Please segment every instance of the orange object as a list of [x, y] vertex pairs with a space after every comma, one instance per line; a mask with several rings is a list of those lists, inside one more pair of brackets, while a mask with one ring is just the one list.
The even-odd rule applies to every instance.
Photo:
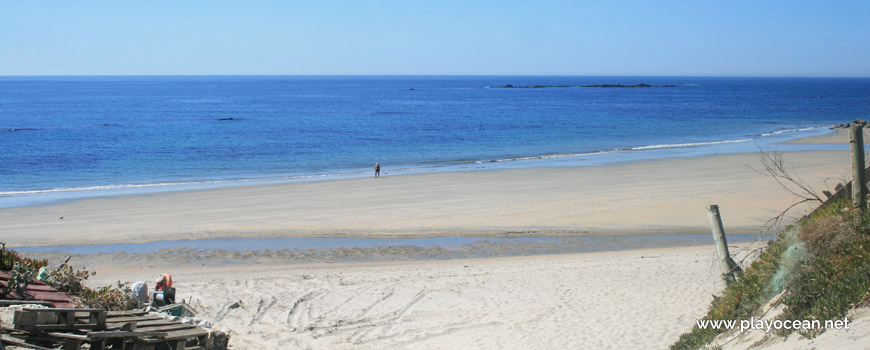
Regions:
[[162, 274], [164, 275], [156, 280], [155, 291], [160, 291], [164, 290], [164, 288], [168, 287], [172, 287], [173, 283], [172, 282], [172, 278], [171, 274]]

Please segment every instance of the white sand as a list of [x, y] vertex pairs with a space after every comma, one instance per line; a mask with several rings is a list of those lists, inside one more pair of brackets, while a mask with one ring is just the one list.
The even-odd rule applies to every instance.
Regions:
[[[649, 161], [599, 167], [550, 168], [425, 174], [303, 183], [245, 186], [206, 190], [86, 199], [53, 205], [0, 209], [0, 240], [15, 246], [110, 243], [224, 237], [237, 237], [337, 235], [495, 235], [507, 233], [534, 235], [614, 233], [706, 233], [710, 229], [705, 207], [710, 204], [719, 204], [729, 233], [757, 233], [772, 216], [792, 203], [795, 197], [780, 188], [770, 177], [751, 170], [762, 168], [758, 153]], [[786, 161], [818, 190], [831, 188], [849, 174], [849, 154], [845, 151], [785, 153]]]
[[[204, 316], [231, 330], [233, 349], [655, 349], [664, 349], [691, 328], [695, 319], [703, 316], [712, 297], [724, 287], [716, 272], [714, 247], [696, 247], [550, 256], [352, 265], [294, 265], [279, 267], [235, 266], [216, 268], [180, 269], [172, 271], [179, 298], [192, 298], [191, 304]], [[114, 270], [107, 267], [91, 280], [96, 285], [112, 283], [118, 279], [151, 281], [165, 270], [145, 269]]]

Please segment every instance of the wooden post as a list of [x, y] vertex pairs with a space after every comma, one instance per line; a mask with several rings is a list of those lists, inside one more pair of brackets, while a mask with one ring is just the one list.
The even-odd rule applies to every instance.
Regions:
[[707, 210], [711, 225], [713, 238], [715, 243], [719, 260], [720, 269], [723, 275], [723, 279], [729, 284], [736, 281], [735, 273], [743, 271], [730, 256], [725, 235], [724, 229], [719, 211], [718, 205], [708, 205]]
[[850, 147], [852, 158], [852, 201], [853, 207], [863, 210], [867, 208], [867, 182], [864, 171], [865, 157], [864, 152], [863, 129], [860, 125], [854, 125], [850, 127]]

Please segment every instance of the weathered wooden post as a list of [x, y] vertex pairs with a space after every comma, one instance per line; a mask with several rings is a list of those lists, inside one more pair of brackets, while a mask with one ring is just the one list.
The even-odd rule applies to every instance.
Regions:
[[867, 187], [864, 164], [865, 160], [863, 134], [863, 128], [859, 125], [854, 125], [850, 127], [850, 147], [852, 158], [852, 203], [853, 207], [863, 210], [867, 208]]
[[713, 238], [715, 243], [719, 260], [720, 269], [723, 275], [723, 279], [729, 284], [736, 281], [735, 273], [739, 273], [743, 271], [730, 256], [724, 231], [724, 229], [719, 211], [718, 205], [708, 205], [707, 210], [711, 225]]

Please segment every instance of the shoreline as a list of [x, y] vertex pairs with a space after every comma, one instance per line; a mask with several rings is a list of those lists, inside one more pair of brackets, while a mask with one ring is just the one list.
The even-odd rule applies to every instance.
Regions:
[[[832, 143], [824, 142], [794, 142], [806, 139], [830, 137], [832, 126], [815, 126], [791, 129], [786, 129], [733, 139], [703, 142], [663, 144], [563, 154], [548, 154], [486, 160], [449, 162], [438, 165], [408, 164], [384, 170], [384, 176], [399, 176], [435, 173], [559, 167], [605, 166], [631, 162], [689, 157], [699, 157], [720, 154], [734, 154], [752, 152], [768, 144], [792, 145], [799, 144], [813, 144], [817, 146]], [[208, 179], [186, 182], [172, 182], [113, 184], [78, 187], [10, 191], [0, 192], [0, 209], [28, 206], [38, 206], [92, 198], [214, 189], [229, 187], [361, 179], [370, 177], [370, 171], [345, 169], [333, 173], [305, 174], [229, 179]], [[807, 133], [823, 135], [800, 136]]]
[[[140, 242], [210, 238], [304, 237], [487, 236], [501, 237], [611, 234], [688, 233], [706, 233], [710, 226], [703, 207], [710, 204], [720, 204], [728, 233], [758, 233], [775, 210], [787, 207], [792, 199], [773, 180], [750, 169], [761, 167], [757, 154], [729, 154], [706, 157], [640, 161], [597, 167], [562, 167], [419, 174], [360, 179], [227, 187], [216, 189], [93, 198], [48, 205], [0, 209], [0, 222], [6, 229], [0, 239], [12, 246], [32, 246]], [[814, 187], [822, 188], [826, 179], [836, 178], [848, 169], [848, 151], [785, 152], [785, 159]]]

